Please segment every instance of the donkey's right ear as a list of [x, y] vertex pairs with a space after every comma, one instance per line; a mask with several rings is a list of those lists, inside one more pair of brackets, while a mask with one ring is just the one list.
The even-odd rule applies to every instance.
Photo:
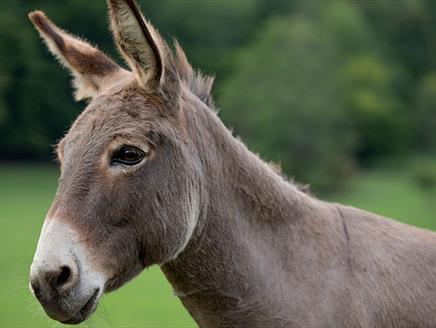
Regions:
[[178, 74], [175, 65], [174, 59], [169, 48], [163, 39], [150, 23], [145, 20], [138, 6], [134, 0], [107, 0], [112, 30], [115, 42], [121, 54], [135, 74], [137, 80], [143, 88], [154, 91], [159, 90], [171, 98], [177, 99], [180, 87]]
[[112, 75], [122, 70], [119, 66], [97, 49], [86, 42], [78, 38], [67, 33], [59, 28], [47, 18], [43, 12], [39, 11], [29, 12], [29, 18], [34, 25], [52, 53], [56, 56], [60, 63], [68, 68], [74, 77], [73, 84], [75, 88], [75, 99], [78, 100], [95, 97], [101, 89], [107, 77]]

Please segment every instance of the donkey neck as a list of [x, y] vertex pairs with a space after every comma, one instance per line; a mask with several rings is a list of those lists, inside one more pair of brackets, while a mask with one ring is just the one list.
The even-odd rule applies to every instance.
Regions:
[[259, 316], [263, 314], [259, 307], [262, 301], [273, 302], [272, 294], [279, 287], [278, 276], [284, 269], [283, 261], [292, 261], [296, 248], [290, 246], [293, 240], [298, 244], [298, 235], [303, 227], [304, 217], [311, 214], [313, 199], [282, 178], [273, 168], [248, 150], [244, 144], [232, 136], [219, 119], [215, 113], [206, 108], [197, 108], [196, 112], [187, 112], [188, 131], [194, 138], [199, 157], [202, 161], [204, 185], [203, 206], [195, 233], [185, 249], [176, 259], [162, 266], [162, 270], [174, 288], [175, 294], [179, 296], [191, 314], [200, 324], [217, 320], [221, 318], [232, 321], [235, 313], [239, 315], [249, 315], [254, 305]]

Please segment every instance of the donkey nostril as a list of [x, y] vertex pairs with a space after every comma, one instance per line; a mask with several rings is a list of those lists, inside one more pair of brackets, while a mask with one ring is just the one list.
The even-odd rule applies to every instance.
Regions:
[[[60, 266], [57, 270], [51, 271], [46, 271], [42, 279], [42, 282], [53, 290], [55, 291], [59, 291], [62, 289], [72, 288], [74, 278], [78, 278], [74, 273], [70, 266]], [[44, 286], [41, 286], [44, 290]]]
[[71, 270], [70, 268], [66, 266], [62, 266], [61, 269], [60, 273], [58, 276], [56, 281], [58, 286], [60, 287], [64, 285], [70, 280], [71, 274]]

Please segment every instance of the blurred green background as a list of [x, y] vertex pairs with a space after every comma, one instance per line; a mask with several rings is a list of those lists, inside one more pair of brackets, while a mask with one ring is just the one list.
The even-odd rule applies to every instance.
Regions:
[[[280, 164], [286, 174], [311, 187], [317, 196], [363, 208], [415, 225], [436, 230], [436, 0], [363, 1], [285, 1], [251, 0], [215, 1], [168, 0], [164, 1], [139, 1], [145, 14], [168, 40], [177, 37], [194, 66], [217, 76], [214, 97], [224, 122], [263, 158]], [[52, 327], [60, 325], [48, 319], [27, 290], [28, 271], [44, 217], [56, 189], [57, 172], [51, 148], [86, 104], [73, 103], [68, 75], [50, 56], [25, 16], [30, 10], [41, 9], [58, 24], [73, 33], [87, 38], [118, 60], [107, 26], [107, 15], [104, 0], [3, 0], [0, 18], [0, 229], [0, 327]], [[118, 291], [104, 297], [96, 316], [82, 325], [94, 327], [195, 327], [158, 268], [151, 268]]]

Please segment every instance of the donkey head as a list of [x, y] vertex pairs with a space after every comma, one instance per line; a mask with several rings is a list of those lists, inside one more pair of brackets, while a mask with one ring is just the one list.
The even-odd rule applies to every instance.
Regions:
[[[133, 0], [108, 0], [113, 39], [131, 71], [124, 70], [94, 47], [58, 28], [41, 11], [31, 12], [29, 17], [52, 53], [73, 73], [76, 99], [89, 99], [89, 104], [57, 146], [57, 150], [61, 171], [57, 193], [45, 220], [30, 272], [30, 288], [50, 317], [64, 323], [78, 323], [86, 319], [94, 310], [102, 293], [117, 288], [136, 275], [146, 266], [165, 263], [176, 257], [187, 245], [197, 224], [200, 208], [201, 173], [198, 155], [187, 133], [183, 101], [187, 79], [195, 77], [180, 47], [176, 46], [178, 56], [173, 56], [169, 48], [151, 25], [145, 21]], [[205, 78], [202, 90], [210, 91], [212, 79]]]

